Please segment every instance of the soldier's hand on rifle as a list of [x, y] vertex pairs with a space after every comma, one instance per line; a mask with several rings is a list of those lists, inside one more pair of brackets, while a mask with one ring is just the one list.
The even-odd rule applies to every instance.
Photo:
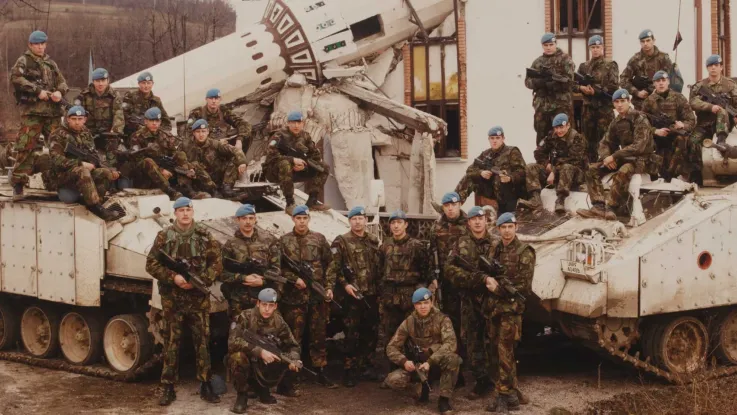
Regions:
[[111, 170], [111, 179], [114, 180], [118, 180], [120, 177], [120, 172], [116, 170]]
[[303, 290], [306, 289], [306, 283], [300, 278], [298, 278], [295, 283], [295, 285], [299, 290]]
[[196, 177], [196, 173], [194, 169], [189, 169], [187, 172], [187, 177], [191, 178], [195, 178]]
[[489, 180], [493, 174], [491, 171], [487, 170], [484, 170], [480, 173], [483, 179]]
[[262, 349], [260, 358], [267, 364], [268, 364], [272, 363], [276, 361], [280, 361], [279, 357], [276, 355], [264, 349]]
[[186, 281], [184, 277], [178, 274], [174, 277], [174, 282], [178, 287], [183, 289], [185, 290], [189, 290], [193, 288], [193, 286]]
[[59, 91], [55, 91], [52, 95], [51, 93], [51, 99], [53, 102], [57, 102], [61, 101], [62, 97], [62, 95]]
[[580, 89], [581, 92], [586, 95], [594, 95], [595, 93], [595, 92], [592, 86], [588, 85], [586, 86], [581, 86]]
[[507, 175], [506, 171], [502, 171], [500, 175], [500, 179], [502, 183], [508, 183], [511, 181], [511, 177]]
[[416, 370], [416, 368], [414, 364], [414, 362], [407, 360], [404, 364], [404, 369], [409, 372], [412, 372]]
[[241, 174], [245, 173], [247, 168], [246, 164], [242, 164], [238, 166], [238, 170], [239, 174]]
[[355, 293], [356, 289], [357, 290], [353, 285], [349, 284], [345, 286], [345, 291], [354, 298], [357, 299], [358, 299], [357, 295]]
[[431, 284], [429, 285], [428, 289], [434, 294], [438, 288], [438, 282], [437, 280], [433, 280]]
[[637, 92], [637, 96], [642, 99], [646, 99], [649, 95], [649, 92], [646, 90], [641, 90]]
[[45, 90], [43, 90], [38, 94], [38, 98], [43, 101], [47, 101], [49, 98], [49, 92]]
[[300, 367], [297, 365], [293, 363], [291, 364], [289, 364], [289, 370], [291, 370], [295, 372], [299, 372], [300, 371]]
[[670, 130], [667, 128], [660, 128], [655, 130], [654, 134], [661, 137], [665, 137], [669, 134]]
[[294, 158], [294, 165], [293, 170], [297, 172], [302, 171], [306, 168], [306, 162], [300, 158]]
[[89, 171], [91, 171], [95, 169], [95, 168], [94, 164], [86, 162], [82, 162], [82, 167]]
[[264, 282], [263, 277], [256, 274], [251, 274], [247, 275], [243, 284], [244, 285], [252, 287], [259, 287], [264, 285]]
[[548, 176], [547, 179], [547, 184], [551, 185], [554, 184], [555, 178], [555, 173], [551, 171]]
[[550, 163], [548, 163], [545, 168], [546, 172], [549, 173], [553, 171], [552, 166], [552, 164]]
[[613, 156], [610, 155], [605, 158], [602, 163], [610, 169], [614, 170], [617, 167], [616, 162]]
[[165, 179], [169, 179], [173, 176], [171, 172], [165, 169], [161, 169], [161, 172]]
[[328, 302], [332, 301], [333, 299], [333, 292], [331, 289], [327, 289], [326, 292], [326, 297], [327, 297], [325, 301]]
[[490, 292], [494, 292], [498, 289], [499, 285], [495, 278], [491, 277], [486, 277], [485, 282], [485, 284], [487, 288]]
[[676, 121], [674, 124], [676, 129], [683, 129], [685, 128], [685, 124], [681, 121]]
[[711, 109], [711, 112], [715, 114], [722, 110], [723, 108], [721, 106], [717, 105], [713, 105]]
[[427, 362], [423, 362], [417, 369], [417, 370], [425, 372], [429, 372], [430, 368], [430, 364]]

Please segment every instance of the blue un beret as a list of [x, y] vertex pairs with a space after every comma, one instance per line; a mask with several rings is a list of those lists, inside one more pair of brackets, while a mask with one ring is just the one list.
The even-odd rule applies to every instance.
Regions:
[[507, 223], [517, 223], [516, 218], [514, 214], [510, 212], [506, 212], [501, 215], [497, 220], [496, 225], [500, 226]]
[[461, 201], [459, 194], [455, 192], [447, 192], [443, 197], [441, 202], [443, 205], [449, 203], [456, 203]]
[[296, 121], [302, 121], [303, 117], [301, 111], [290, 111], [287, 117], [287, 121], [289, 122]]
[[566, 113], [560, 113], [555, 116], [552, 122], [552, 127], [563, 126], [567, 125], [569, 119]]
[[202, 119], [199, 119], [193, 123], [191, 127], [192, 132], [193, 131], [199, 129], [207, 129], [209, 125], [208, 124], [206, 120]]
[[29, 37], [29, 43], [32, 44], [46, 43], [48, 39], [47, 35], [42, 31], [36, 31], [32, 32]]
[[76, 116], [86, 116], [86, 112], [84, 108], [82, 106], [76, 105], [70, 108], [67, 113], [67, 117]]
[[309, 215], [309, 208], [305, 205], [298, 205], [293, 209], [292, 213], [292, 217], [294, 217], [298, 215]]
[[428, 289], [424, 287], [420, 288], [419, 288], [413, 293], [412, 298], [412, 303], [415, 304], [421, 301], [425, 300], [429, 300], [432, 296], [432, 292]]
[[494, 126], [489, 130], [488, 135], [489, 136], [503, 136], [504, 134], [503, 128], [500, 126]]
[[175, 210], [179, 208], [186, 207], [193, 207], [192, 200], [186, 197], [179, 197], [174, 203], [173, 207]]
[[241, 217], [249, 215], [255, 215], [256, 211], [254, 206], [250, 204], [242, 204], [244, 205], [240, 206], [236, 212], [235, 216], [237, 217]]
[[612, 96], [612, 101], [614, 101], [618, 99], [630, 99], [631, 97], [629, 93], [626, 89], [621, 88], [617, 90], [616, 90]]
[[208, 90], [206, 94], [206, 98], [216, 98], [221, 97], [221, 93], [219, 89], [215, 88], [211, 88], [213, 89]]
[[153, 77], [150, 72], [142, 72], [137, 78], [137, 82], [152, 81], [153, 81]]
[[719, 64], [722, 63], [722, 59], [720, 55], [716, 54], [709, 56], [706, 61], [706, 65], [707, 67], [715, 64]]
[[347, 216], [349, 219], [355, 216], [361, 215], [364, 216], [366, 215], [364, 206], [355, 206], [348, 212]]
[[160, 120], [161, 118], [161, 110], [157, 107], [152, 107], [147, 110], [144, 114], [144, 118], [148, 120]]
[[649, 37], [654, 37], [653, 32], [649, 29], [644, 29], [639, 35], [639, 39], [642, 40]]
[[603, 38], [599, 35], [593, 35], [595, 36], [591, 36], [588, 41], [588, 46], [599, 45], [603, 45]]
[[258, 300], [262, 302], [271, 303], [276, 303], [277, 301], [277, 293], [274, 289], [270, 288], [266, 288], [262, 290], [261, 290], [258, 295]]
[[390, 224], [393, 220], [397, 219], [406, 220], [407, 218], [406, 213], [400, 209], [401, 210], [397, 210], [392, 213], [391, 214], [389, 220]]
[[106, 69], [102, 68], [96, 68], [92, 73], [92, 78], [93, 82], [95, 80], [108, 79], [109, 75], [108, 71]]
[[667, 79], [669, 78], [668, 74], [664, 71], [660, 70], [662, 71], [657, 71], [653, 76], [652, 80], [654, 81], [662, 79]]
[[541, 41], [542, 44], [549, 43], [554, 43], [556, 40], [555, 34], [550, 32], [546, 33], [542, 36]]
[[473, 206], [469, 211], [467, 215], [469, 219], [475, 217], [479, 216], [483, 216], [486, 214], [485, 213], [482, 207], [478, 206]]

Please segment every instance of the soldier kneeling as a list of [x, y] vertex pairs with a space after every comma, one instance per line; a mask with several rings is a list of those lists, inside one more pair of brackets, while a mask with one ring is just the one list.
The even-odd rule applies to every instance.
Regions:
[[[462, 360], [456, 352], [456, 338], [451, 321], [446, 315], [433, 307], [431, 290], [425, 288], [419, 288], [413, 293], [412, 300], [415, 310], [399, 327], [387, 347], [386, 352], [389, 359], [401, 368], [390, 373], [383, 382], [392, 389], [398, 390], [406, 388], [411, 381], [412, 373], [416, 372], [423, 382], [419, 399], [420, 403], [429, 401], [429, 386], [428, 375], [435, 377], [440, 373], [440, 396], [438, 404], [439, 413], [447, 413], [453, 410], [449, 402], [458, 376]], [[404, 352], [404, 348], [411, 351], [412, 361]]]

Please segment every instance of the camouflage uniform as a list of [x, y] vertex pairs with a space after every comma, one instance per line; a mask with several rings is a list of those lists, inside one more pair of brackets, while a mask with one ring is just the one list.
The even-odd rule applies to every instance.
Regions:
[[[628, 62], [620, 77], [620, 85], [632, 95], [632, 103], [637, 110], [641, 110], [644, 100], [637, 96], [638, 90], [632, 83], [633, 76], [643, 76], [650, 80], [652, 80], [654, 74], [658, 71], [663, 71], [669, 74], [673, 68], [673, 64], [666, 52], [660, 52], [658, 48], [654, 46], [653, 53], [648, 56], [642, 50], [636, 53]], [[654, 87], [651, 83], [647, 90], [651, 95], [654, 91]]]
[[[288, 284], [284, 289], [281, 310], [297, 341], [301, 346], [305, 328], [309, 323], [310, 343], [309, 341], [311, 363], [314, 368], [321, 368], [327, 365], [326, 340], [326, 329], [329, 319], [330, 304], [321, 299], [309, 286], [309, 282], [305, 281], [308, 287], [301, 291], [293, 284]], [[334, 290], [335, 282], [335, 275], [327, 272], [332, 260], [329, 243], [321, 233], [310, 231], [303, 235], [291, 232], [281, 237], [279, 244], [282, 250], [282, 255], [287, 255], [293, 260], [306, 262], [314, 268], [313, 279], [324, 286], [326, 290]], [[288, 268], [284, 267], [282, 271], [284, 277], [295, 282], [300, 277]]]
[[[466, 344], [472, 372], [477, 381], [484, 379], [490, 379], [497, 367], [498, 362], [490, 359], [489, 352], [485, 345], [484, 331], [479, 329], [485, 324], [485, 315], [482, 310], [485, 298], [488, 294], [485, 284], [485, 275], [479, 272], [469, 272], [453, 262], [447, 262], [444, 269], [445, 274], [458, 290], [462, 300], [460, 334]], [[481, 238], [477, 238], [470, 233], [461, 237], [455, 245], [449, 258], [458, 256], [477, 267], [481, 255], [489, 257], [498, 241], [497, 237], [488, 232]]]
[[[403, 368], [404, 363], [410, 360], [404, 353], [403, 349], [407, 340], [410, 339], [423, 350], [428, 359], [431, 374], [440, 370], [440, 397], [451, 398], [457, 380], [462, 360], [456, 352], [456, 336], [450, 319], [434, 307], [428, 316], [422, 317], [415, 311], [401, 323], [385, 350], [389, 359], [400, 368], [390, 373], [383, 383], [396, 390], [402, 389], [409, 385], [412, 375]], [[415, 366], [419, 366], [419, 362], [415, 362]]]
[[235, 147], [219, 141], [220, 140], [209, 139], [200, 145], [194, 138], [184, 140], [184, 150], [190, 162], [199, 164], [216, 184], [233, 186], [239, 177], [238, 167], [242, 164], [247, 164], [244, 152]]
[[[521, 339], [522, 318], [525, 308], [525, 304], [506, 294], [493, 293], [487, 296], [482, 310], [487, 317], [487, 334], [490, 347], [490, 358], [498, 363], [498, 373], [492, 375], [498, 394], [507, 395], [517, 388], [516, 361], [514, 355], [515, 344]], [[506, 246], [501, 242], [497, 244], [494, 250], [494, 258], [500, 261], [507, 271], [499, 277], [506, 277], [519, 293], [529, 298], [536, 260], [535, 249], [516, 238]]]
[[282, 361], [265, 364], [260, 356], [262, 349], [247, 342], [238, 335], [245, 329], [265, 338], [270, 338], [275, 341], [280, 350], [294, 360], [299, 360], [300, 352], [300, 346], [293, 336], [287, 324], [279, 313], [275, 312], [268, 318], [264, 318], [257, 308], [251, 308], [238, 315], [230, 330], [228, 342], [228, 364], [236, 393], [248, 393], [249, 381], [263, 388], [269, 388], [278, 384], [289, 366]]
[[[377, 341], [378, 316], [377, 297], [377, 286], [379, 275], [379, 261], [378, 238], [366, 232], [361, 238], [350, 231], [335, 238], [331, 246], [333, 254], [333, 260], [328, 270], [329, 278], [334, 278], [340, 285], [344, 287], [350, 284], [357, 288], [363, 295], [370, 308], [362, 301], [358, 301], [347, 294], [343, 305], [346, 349], [344, 369], [354, 369], [367, 367], [372, 363], [373, 354], [376, 349]], [[343, 273], [344, 264], [349, 264], [354, 273], [354, 281], [349, 281]]]
[[663, 163], [661, 167], [661, 177], [674, 177], [685, 171], [690, 172], [687, 167], [684, 171], [689, 144], [689, 137], [696, 124], [696, 118], [687, 99], [681, 93], [668, 89], [663, 94], [655, 92], [646, 99], [643, 105], [642, 112], [654, 115], [665, 114], [674, 120], [683, 122], [687, 135], [680, 135], [673, 133], [666, 137], [661, 137], [654, 134], [656, 128], [652, 126], [653, 136], [656, 146], [656, 153], [663, 157]]
[[518, 148], [504, 144], [501, 148], [496, 151], [490, 148], [482, 152], [477, 158], [481, 160], [491, 159], [492, 167], [505, 171], [511, 177], [511, 181], [503, 184], [498, 174], [493, 174], [489, 181], [480, 176], [483, 169], [472, 163], [468, 168], [466, 173], [456, 186], [455, 190], [460, 196], [462, 201], [466, 200], [472, 191], [478, 196], [495, 201], [498, 205], [498, 213], [515, 212], [517, 200], [523, 189], [525, 178], [525, 169], [526, 165], [523, 156]]
[[[609, 125], [614, 117], [614, 109], [611, 97], [603, 94], [589, 95], [582, 94], [583, 99], [582, 114], [582, 132], [588, 143], [587, 155], [589, 161], [593, 162], [597, 160], [598, 154], [598, 144], [604, 136]], [[614, 93], [619, 87], [619, 72], [617, 63], [601, 56], [579, 65], [578, 72], [583, 75], [591, 75], [602, 90], [610, 95]], [[573, 85], [573, 92], [580, 92], [580, 85]]]
[[125, 121], [122, 101], [118, 96], [115, 90], [110, 86], [104, 91], [102, 95], [98, 95], [92, 84], [87, 89], [83, 90], [75, 100], [80, 105], [88, 111], [88, 119], [86, 125], [93, 135], [100, 133], [113, 132], [120, 135], [124, 133]]
[[58, 91], [63, 95], [67, 93], [69, 88], [56, 63], [47, 54], [40, 58], [28, 50], [18, 58], [11, 70], [10, 79], [17, 91], [34, 102], [20, 104], [21, 124], [17, 140], [15, 144], [16, 158], [15, 166], [11, 180], [13, 184], [27, 184], [28, 176], [43, 170], [43, 166], [39, 166], [34, 151], [42, 147], [39, 141], [39, 137], [42, 133], [46, 139], [59, 126], [62, 113], [61, 106], [50, 99], [46, 101], [37, 100], [38, 95], [43, 89], [51, 92]]
[[694, 172], [700, 172], [702, 168], [702, 143], [705, 138], [713, 138], [714, 134], [720, 135], [728, 135], [734, 124], [726, 110], [724, 108], [716, 114], [711, 112], [712, 105], [702, 100], [698, 93], [701, 88], [707, 88], [716, 94], [726, 94], [730, 97], [731, 105], [737, 107], [737, 84], [730, 78], [722, 76], [718, 83], [711, 83], [708, 78], [696, 83], [691, 89], [689, 102], [691, 107], [696, 113], [697, 121], [696, 126], [690, 140], [690, 169]]
[[192, 274], [199, 276], [205, 284], [212, 284], [222, 271], [221, 249], [219, 244], [206, 229], [203, 225], [195, 222], [189, 230], [183, 231], [175, 224], [159, 232], [148, 255], [146, 266], [146, 271], [157, 280], [161, 298], [164, 318], [167, 323], [167, 330], [164, 353], [164, 364], [161, 377], [161, 384], [174, 384], [178, 379], [178, 363], [182, 326], [185, 322], [190, 326], [196, 353], [197, 379], [203, 383], [211, 379], [211, 369], [209, 348], [210, 322], [209, 318], [210, 298], [196, 289], [184, 290], [174, 284], [175, 273], [162, 265], [156, 258], [160, 250], [175, 258], [186, 258], [192, 265]]
[[556, 190], [558, 197], [567, 197], [574, 186], [578, 186], [583, 183], [583, 177], [588, 164], [586, 153], [587, 145], [585, 137], [571, 127], [565, 136], [559, 137], [554, 133], [545, 138], [534, 154], [537, 163], [531, 163], [526, 166], [526, 187], [528, 192], [538, 191], [542, 189], [541, 183], [547, 183], [546, 165], [550, 163], [555, 174]]
[[252, 142], [252, 126], [242, 118], [226, 107], [221, 104], [217, 112], [210, 112], [206, 105], [193, 109], [190, 113], [188, 119], [188, 124], [190, 125], [199, 119], [203, 119], [207, 121], [210, 131], [210, 138], [215, 139], [225, 138], [230, 127], [237, 129], [237, 139], [242, 141], [242, 150], [246, 154]]
[[[280, 253], [277, 238], [265, 231], [255, 228], [251, 237], [247, 237], [239, 229], [235, 232], [234, 237], [228, 240], [223, 248], [223, 256], [241, 262], [250, 259], [257, 260], [266, 266], [270, 270], [280, 273]], [[277, 283], [265, 280], [263, 286], [251, 287], [243, 285], [247, 275], [233, 273], [226, 270], [221, 275], [220, 279], [223, 283], [221, 289], [224, 297], [228, 300], [231, 319], [235, 320], [242, 311], [255, 307], [259, 292], [265, 288], [272, 288], [277, 289]]]
[[573, 109], [571, 89], [573, 84], [575, 66], [570, 57], [558, 47], [553, 55], [547, 55], [543, 54], [532, 63], [531, 69], [538, 70], [548, 68], [556, 75], [571, 79], [568, 83], [557, 82], [552, 80], [536, 79], [525, 76], [525, 86], [533, 91], [534, 123], [534, 128], [536, 132], [536, 144], [539, 144], [552, 128], [552, 120], [558, 113], [566, 113], [573, 120]]
[[[599, 144], [599, 159], [603, 160], [610, 155], [614, 156], [617, 166], [617, 173], [612, 177], [610, 191], [606, 204], [611, 207], [625, 206], [627, 200], [629, 183], [633, 175], [642, 173], [657, 174], [660, 164], [655, 153], [655, 147], [650, 124], [646, 116], [638, 111], [631, 109], [623, 117], [620, 113], [610, 125], [605, 137]], [[602, 176], [611, 170], [601, 168], [602, 162], [591, 163], [586, 175], [586, 182], [589, 195], [592, 203], [605, 203]], [[624, 162], [623, 157], [637, 157], [635, 162]]]
[[161, 110], [161, 128], [166, 131], [171, 131], [172, 127], [171, 121], [166, 111], [163, 106], [161, 99], [152, 92], [146, 97], [140, 90], [126, 92], [122, 105], [125, 117], [125, 127], [124, 131], [127, 137], [136, 132], [138, 128], [144, 125], [144, 115], [145, 111], [151, 108], [156, 107]]
[[[322, 155], [307, 131], [303, 131], [295, 137], [287, 127], [272, 134], [271, 140], [264, 165], [264, 173], [270, 182], [278, 183], [287, 201], [292, 201], [294, 191], [294, 182], [305, 182], [305, 190], [308, 194], [320, 192], [326, 182], [329, 175], [329, 167], [322, 160]], [[324, 172], [316, 171], [309, 167], [300, 172], [293, 172], [293, 157], [282, 155], [277, 146], [278, 140], [286, 140], [293, 147], [306, 153], [309, 159], [319, 164], [324, 168]]]

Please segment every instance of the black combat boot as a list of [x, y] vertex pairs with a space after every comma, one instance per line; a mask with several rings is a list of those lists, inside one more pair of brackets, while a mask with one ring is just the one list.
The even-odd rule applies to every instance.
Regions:
[[503, 414], [507, 414], [509, 413], [508, 409], [506, 396], [501, 394], [497, 394], [496, 399], [492, 399], [486, 409], [487, 413], [488, 412]]
[[113, 221], [118, 219], [124, 216], [124, 213], [119, 211], [111, 210], [104, 208], [101, 204], [97, 204], [89, 207], [88, 206], [88, 210], [100, 218], [106, 221]]
[[293, 211], [296, 206], [293, 196], [289, 196], [291, 197], [285, 197], [286, 201], [285, 213], [289, 215], [291, 215]]
[[455, 389], [458, 389], [463, 387], [466, 385], [464, 376], [462, 372], [459, 372], [455, 386]]
[[554, 209], [556, 213], [561, 214], [566, 213], [565, 206], [566, 195], [558, 195], [555, 204], [555, 209]]
[[176, 395], [175, 390], [173, 384], [164, 384], [162, 390], [162, 395], [159, 401], [159, 406], [168, 406], [176, 399]]
[[429, 395], [430, 391], [428, 386], [424, 383], [421, 386], [421, 392], [419, 397], [418, 400], [419, 403], [425, 403], [429, 402]]
[[728, 134], [724, 132], [719, 132], [721, 133], [717, 133], [717, 144], [723, 144], [725, 143], [728, 136]]
[[170, 200], [174, 201], [179, 198], [184, 196], [183, 195], [183, 194], [172, 187], [169, 187], [163, 192], [169, 196]]
[[451, 405], [450, 406], [449, 398], [447, 397], [443, 397], [441, 396], [438, 401], [438, 409], [441, 414], [445, 414], [452, 413], [453, 409]]
[[343, 385], [346, 387], [354, 387], [357, 385], [356, 374], [356, 370], [355, 368], [345, 369], [343, 380]]
[[24, 195], [24, 187], [23, 183], [17, 183], [12, 185], [13, 189], [13, 200], [18, 200], [23, 199]]
[[510, 411], [517, 411], [521, 408], [520, 407], [521, 402], [520, 402], [518, 394], [516, 390], [512, 390], [506, 397], [507, 406]]
[[476, 400], [481, 398], [489, 394], [491, 390], [491, 384], [489, 378], [485, 376], [478, 378], [474, 387], [470, 394], [467, 395], [467, 399], [472, 400]]
[[201, 383], [200, 390], [200, 395], [201, 399], [207, 402], [212, 403], [220, 403], [220, 398], [213, 390], [212, 385], [210, 381], [206, 381]]
[[276, 390], [276, 393], [288, 397], [299, 397], [300, 395], [294, 384], [295, 382], [295, 373], [290, 371], [284, 375]]
[[264, 386], [258, 385], [257, 393], [259, 398], [259, 401], [264, 404], [273, 405], [271, 404], [276, 404], [277, 402], [276, 398], [272, 396], [268, 387]]
[[522, 199], [518, 201], [519, 205], [530, 210], [538, 210], [542, 208], [542, 202], [540, 194], [540, 190], [534, 190], [529, 193], [531, 193], [530, 198], [527, 200]]
[[236, 193], [235, 192], [232, 185], [230, 184], [223, 184], [222, 187], [221, 194], [222, 194], [224, 198], [230, 198], [234, 197]]
[[325, 211], [330, 209], [330, 205], [322, 203], [318, 201], [318, 192], [314, 192], [309, 194], [309, 198], [306, 202], [306, 206], [315, 211]]
[[324, 370], [324, 367], [316, 368], [317, 378], [316, 382], [320, 385], [325, 387], [329, 389], [333, 389], [339, 387], [327, 377]]
[[229, 410], [232, 412], [238, 414], [244, 414], [247, 412], [247, 408], [248, 396], [247, 392], [238, 392], [236, 400], [233, 407]]

